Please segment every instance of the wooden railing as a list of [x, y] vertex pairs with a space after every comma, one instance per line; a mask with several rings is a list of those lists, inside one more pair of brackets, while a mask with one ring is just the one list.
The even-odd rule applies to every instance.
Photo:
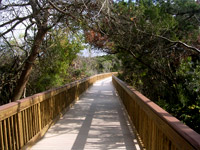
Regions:
[[36, 141], [43, 136], [48, 129], [78, 98], [88, 87], [96, 81], [110, 76], [113, 74], [111, 73], [104, 74], [100, 74], [71, 83], [61, 87], [40, 93], [24, 99], [1, 106], [0, 107], [0, 150], [13, 150], [26, 149]]
[[150, 150], [200, 150], [200, 135], [182, 123], [177, 119], [164, 110], [154, 103], [137, 91], [131, 87], [127, 85], [122, 81], [113, 75], [113, 82], [124, 105], [126, 109], [133, 126], [136, 130], [136, 134], [139, 135], [139, 139], [142, 143], [145, 149]]

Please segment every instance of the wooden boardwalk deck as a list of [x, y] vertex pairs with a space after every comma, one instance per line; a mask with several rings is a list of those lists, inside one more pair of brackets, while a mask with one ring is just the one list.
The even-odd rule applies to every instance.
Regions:
[[50, 128], [43, 138], [32, 147], [31, 150], [89, 150], [105, 150], [109, 149], [118, 150], [140, 150], [137, 141], [134, 135], [120, 101], [112, 84], [111, 77], [105, 79], [98, 81], [83, 94], [80, 99], [55, 125]]

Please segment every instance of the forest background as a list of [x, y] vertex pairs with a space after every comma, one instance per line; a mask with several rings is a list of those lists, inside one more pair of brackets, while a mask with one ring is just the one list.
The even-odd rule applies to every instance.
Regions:
[[[1, 0], [0, 5], [0, 90], [0, 104], [4, 104], [52, 88], [60, 86], [78, 79], [98, 73], [114, 71], [119, 71], [119, 77], [130, 85], [134, 87], [163, 108], [199, 133], [200, 133], [200, 39], [199, 33], [200, 17], [200, 5], [198, 0], [133, 0], [125, 1], [121, 0], [115, 1], [109, 0], [89, 1], [91, 0], [71, 1], [59, 0], [55, 2], [48, 0]], [[80, 51], [89, 48], [105, 52], [109, 55], [94, 57], [84, 57], [78, 55]], [[16, 30], [21, 31], [21, 34], [16, 34]]]

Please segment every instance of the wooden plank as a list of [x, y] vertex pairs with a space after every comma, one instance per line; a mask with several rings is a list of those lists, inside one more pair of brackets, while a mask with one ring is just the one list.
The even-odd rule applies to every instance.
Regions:
[[16, 141], [15, 136], [14, 123], [14, 116], [11, 116], [10, 120], [11, 118], [11, 130], [12, 138], [13, 146], [13, 150], [16, 150]]
[[0, 145], [1, 143], [0, 148], [2, 148], [2, 150], [4, 150], [5, 146], [4, 148], [4, 141], [3, 128], [2, 121], [0, 121]]
[[12, 149], [13, 148], [12, 144], [13, 145], [12, 139], [12, 135], [11, 132], [12, 134], [10, 123], [11, 125], [11, 121], [9, 117], [7, 120], [7, 123], [8, 135], [8, 139], [9, 149]]
[[35, 107], [35, 115], [36, 129], [36, 135], [39, 131], [39, 121], [38, 108], [38, 104], [36, 104]]
[[15, 132], [14, 130], [15, 134], [16, 144], [16, 149], [19, 149], [20, 148], [19, 141], [19, 130], [18, 126], [19, 127], [17, 119], [18, 120], [17, 115], [16, 114], [14, 117], [14, 122], [15, 126], [14, 124], [15, 130], [14, 128]]
[[29, 130], [28, 121], [28, 117], [27, 110], [24, 110], [24, 113], [25, 125], [24, 127], [26, 132], [25, 133], [26, 139], [27, 139], [26, 143], [23, 144], [26, 144], [29, 140]]
[[42, 129], [42, 125], [41, 116], [41, 103], [38, 103], [37, 110], [38, 108], [38, 119], [39, 127], [39, 131], [43, 130]]
[[29, 134], [30, 138], [29, 138], [30, 140], [33, 136], [33, 124], [32, 111], [32, 105], [28, 110], [28, 115], [29, 113], [28, 117], [28, 121], [29, 119], [28, 125], [30, 129], [28, 130], [30, 130]]
[[[25, 123], [23, 122], [22, 121], [22, 115], [20, 111], [17, 115], [18, 119], [17, 122], [18, 120], [18, 128], [19, 138], [19, 142], [20, 144], [19, 145], [21, 149], [24, 145], [24, 142], [23, 129], [22, 123]], [[25, 133], [24, 132], [24, 134], [25, 134]]]
[[22, 123], [23, 131], [23, 135], [24, 143], [27, 143], [28, 140], [26, 134], [26, 123], [25, 110], [21, 112], [22, 118]]
[[35, 136], [37, 132], [37, 128], [36, 123], [37, 125], [36, 118], [37, 113], [36, 110], [36, 105], [33, 105], [32, 108], [33, 124], [33, 136]]
[[9, 150], [8, 143], [8, 139], [7, 135], [8, 137], [7, 132], [7, 124], [6, 120], [3, 120], [3, 130], [4, 136], [3, 135], [4, 139], [5, 148], [3, 149], [8, 150]]

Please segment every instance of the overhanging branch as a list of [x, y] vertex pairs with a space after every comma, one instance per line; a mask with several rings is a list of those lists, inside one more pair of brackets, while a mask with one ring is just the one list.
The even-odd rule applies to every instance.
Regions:
[[181, 41], [174, 41], [167, 38], [163, 36], [159, 35], [157, 35], [144, 32], [146, 31], [142, 31], [138, 29], [136, 30], [142, 33], [147, 35], [152, 36], [163, 39], [171, 43], [175, 44], [179, 44], [183, 46], [188, 49], [192, 50], [199, 53], [200, 55], [200, 49], [197, 48], [187, 44]]
[[75, 19], [76, 19], [76, 17], [72, 15], [71, 14], [64, 11], [59, 8], [53, 3], [50, 1], [49, 0], [49, 4], [55, 9], [59, 12], [66, 15], [71, 17]]

